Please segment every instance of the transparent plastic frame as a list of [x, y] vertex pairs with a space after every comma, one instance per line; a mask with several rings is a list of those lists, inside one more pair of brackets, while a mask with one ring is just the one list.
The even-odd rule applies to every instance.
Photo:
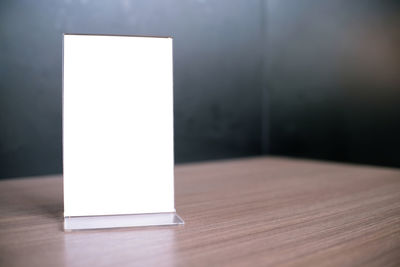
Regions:
[[[119, 35], [64, 34], [63, 45], [63, 146], [64, 190], [64, 231], [133, 227], [179, 225], [185, 224], [175, 212], [173, 186], [173, 82], [172, 37]], [[111, 40], [118, 43], [119, 50], [112, 50], [112, 56], [106, 57], [100, 65], [97, 61], [85, 68], [93, 72], [97, 71], [108, 79], [116, 72], [112, 89], [120, 87], [125, 99], [149, 99], [155, 91], [162, 101], [156, 102], [157, 110], [143, 101], [131, 103], [120, 101], [109, 102], [106, 92], [107, 83], [87, 83], [91, 86], [76, 87], [76, 84], [86, 84], [88, 73], [79, 70], [77, 59], [81, 60], [80, 55], [87, 55], [86, 51], [87, 47], [102, 48], [90, 42], [82, 44], [85, 49], [80, 50], [82, 43], [71, 43], [71, 40], [90, 40], [103, 40], [103, 45], [109, 49]], [[129, 120], [135, 121], [135, 127], [122, 127], [117, 131], [124, 134], [121, 139], [120, 134], [111, 140], [113, 148], [108, 151], [102, 146], [102, 155], [118, 155], [119, 158], [136, 160], [156, 147], [159, 158], [150, 162], [155, 168], [149, 167], [148, 161], [133, 168], [123, 160], [123, 165], [112, 156], [110, 161], [104, 162], [105, 157], [89, 152], [94, 143], [87, 144], [87, 140], [92, 140], [95, 135], [100, 141], [99, 132], [107, 138], [113, 134], [112, 127], [103, 127], [125, 118], [130, 114]], [[90, 103], [96, 91], [103, 92], [97, 96], [101, 103], [107, 103], [106, 107], [95, 106], [90, 108], [100, 113], [102, 124], [95, 124], [100, 130], [83, 131], [79, 128], [71, 127], [78, 125], [82, 117], [82, 111], [88, 108], [81, 103]], [[163, 78], [150, 80], [143, 78], [133, 78], [130, 71], [128, 76], [123, 70], [142, 70], [137, 65], [142, 62], [147, 67], [150, 63], [159, 68], [145, 68], [148, 75]], [[111, 183], [134, 189], [122, 200], [114, 195], [127, 192], [119, 187], [109, 189], [111, 178]], [[119, 63], [121, 67], [123, 76], [118, 71], [103, 73], [106, 69], [95, 67], [99, 65], [114, 66], [113, 71]], [[151, 53], [152, 58], [133, 51], [140, 51], [144, 47], [151, 49], [159, 49], [160, 53]], [[152, 147], [145, 142], [148, 132], [162, 133], [151, 140]], [[80, 173], [88, 173], [88, 169], [95, 170], [91, 174], [92, 179], [80, 180]], [[147, 123], [144, 113], [152, 118], [159, 117], [162, 123]], [[92, 191], [95, 187], [98, 193], [91, 195], [90, 204], [85, 206], [87, 198], [86, 192]], [[75, 56], [66, 63], [66, 52], [75, 49]], [[113, 176], [108, 175], [114, 169], [125, 175]], [[107, 167], [108, 172], [96, 171], [98, 165]], [[126, 37], [137, 37], [136, 46], [126, 42], [133, 38]], [[134, 88], [143, 88], [135, 91], [123, 89], [126, 84]], [[148, 45], [148, 41], [157, 38], [157, 46]], [[69, 38], [69, 45], [67, 51], [64, 38]], [[65, 90], [65, 84], [77, 90]], [[84, 56], [88, 62], [92, 62], [90, 56]], [[94, 90], [79, 90], [83, 88], [97, 88]], [[137, 177], [128, 181], [123, 177]], [[129, 48], [129, 53], [123, 54], [125, 48]], [[153, 190], [152, 184], [157, 185], [158, 190]], [[127, 64], [135, 61], [135, 67]], [[135, 131], [141, 127], [147, 131]], [[77, 99], [75, 106], [71, 99]], [[122, 58], [121, 63], [114, 59]], [[115, 149], [123, 146], [125, 149]], [[120, 111], [112, 114], [113, 110]], [[70, 77], [75, 78], [72, 83]], [[133, 114], [140, 114], [135, 118]], [[73, 188], [80, 188], [74, 192]], [[109, 200], [120, 199], [113, 202]], [[67, 101], [68, 107], [64, 106]], [[127, 134], [134, 131], [134, 134]]]
[[170, 213], [156, 213], [142, 214], [120, 215], [92, 216], [64, 217], [64, 230], [67, 231], [80, 230], [101, 229], [116, 228], [135, 227], [156, 226], [179, 225], [183, 225], [184, 221], [174, 212]]

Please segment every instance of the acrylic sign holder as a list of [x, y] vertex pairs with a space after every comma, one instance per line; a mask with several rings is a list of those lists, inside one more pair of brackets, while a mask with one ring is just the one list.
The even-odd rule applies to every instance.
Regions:
[[176, 214], [174, 203], [173, 105], [173, 71], [172, 38], [167, 37], [120, 36], [114, 35], [64, 34], [63, 51], [63, 164], [64, 194], [64, 230], [76, 230], [141, 226], [174, 225], [183, 224], [183, 220]]

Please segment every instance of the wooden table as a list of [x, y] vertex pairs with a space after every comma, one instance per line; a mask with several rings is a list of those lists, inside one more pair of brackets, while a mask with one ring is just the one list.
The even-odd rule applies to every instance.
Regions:
[[63, 232], [62, 176], [6, 180], [0, 182], [0, 266], [203, 266], [264, 266], [268, 265], [331, 266], [400, 266], [400, 170], [393, 169], [281, 158], [266, 157], [183, 165], [176, 167], [176, 208], [186, 222], [185, 226], [138, 228]]

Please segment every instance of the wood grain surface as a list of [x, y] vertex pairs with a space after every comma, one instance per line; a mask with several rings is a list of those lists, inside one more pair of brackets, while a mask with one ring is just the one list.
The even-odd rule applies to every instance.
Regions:
[[63, 232], [62, 176], [5, 180], [0, 182], [0, 266], [203, 266], [400, 266], [400, 170], [394, 169], [280, 158], [268, 158], [264, 157], [182, 165], [176, 167], [176, 207], [179, 214], [186, 222], [185, 226], [136, 228]]

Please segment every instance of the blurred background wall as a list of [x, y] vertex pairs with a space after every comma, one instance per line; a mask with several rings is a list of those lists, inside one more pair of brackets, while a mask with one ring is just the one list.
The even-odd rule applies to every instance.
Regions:
[[260, 110], [262, 48], [260, 41], [262, 29], [260, 17], [264, 15], [259, 0], [242, 1], [236, 0], [196, 1], [163, 0], [157, 1], [101, 0], [61, 1], [1, 0], [0, 5], [0, 172], [0, 177], [9, 177], [62, 172], [61, 92], [62, 88], [62, 33], [100, 33], [174, 36], [174, 81], [175, 147], [176, 163], [183, 162], [260, 154], [261, 127]]
[[56, 1], [1, 0], [0, 5], [0, 178], [36, 175], [62, 172], [61, 115], [62, 61], [62, 33], [99, 33], [143, 35], [174, 35], [174, 75], [175, 157], [177, 163], [267, 154], [284, 155], [400, 167], [400, 35], [400, 8], [398, 1], [378, 0], [297, 0], [252, 0], [186, 1], [74, 0]]
[[283, 0], [269, 0], [267, 11], [267, 44], [266, 48], [267, 80], [266, 90], [269, 96], [269, 118], [270, 153], [323, 159], [400, 167], [400, 1], [374, 0], [301, 0], [297, 1]]

